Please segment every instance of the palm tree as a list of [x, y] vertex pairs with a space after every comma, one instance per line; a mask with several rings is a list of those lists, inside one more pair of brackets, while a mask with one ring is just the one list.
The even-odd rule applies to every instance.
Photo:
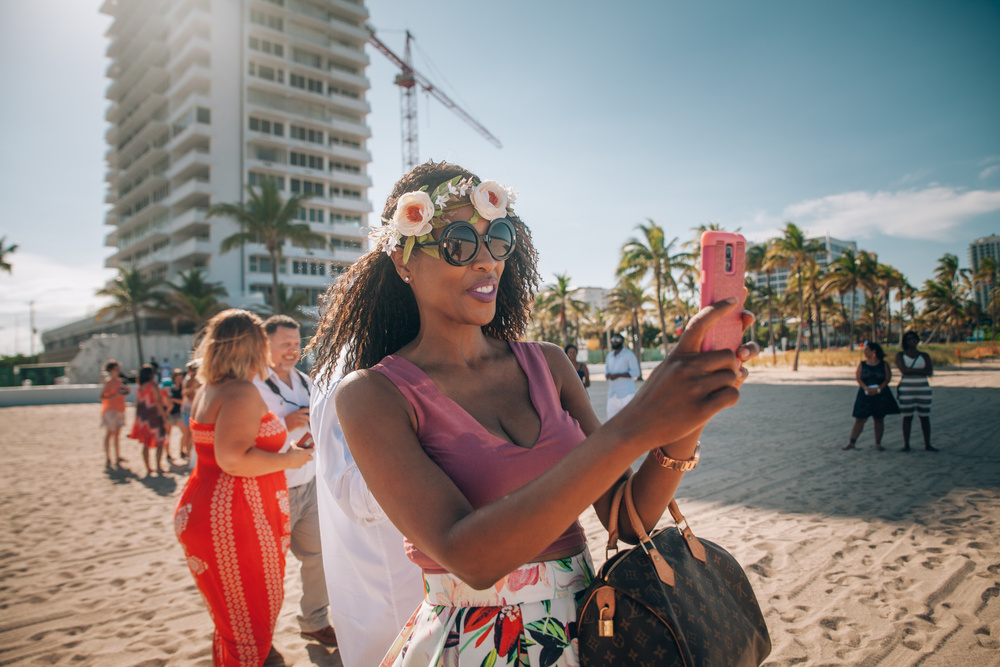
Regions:
[[[858, 269], [860, 286], [867, 294], [869, 299], [874, 303], [878, 303], [878, 294], [880, 286], [878, 278], [879, 272], [879, 265], [876, 254], [868, 251], [859, 251], [858, 256]], [[870, 341], [877, 341], [877, 326], [879, 309], [875, 308], [871, 313], [870, 321], [871, 331]]]
[[6, 240], [7, 238], [5, 234], [3, 237], [0, 237], [0, 271], [6, 271], [8, 274], [12, 274], [12, 266], [7, 259], [7, 255], [11, 254], [18, 249], [18, 244], [13, 244], [7, 245]]
[[753, 244], [746, 249], [745, 264], [747, 271], [764, 272], [766, 280], [766, 287], [757, 291], [766, 296], [768, 313], [768, 345], [772, 349], [773, 361], [776, 364], [776, 355], [774, 331], [773, 302], [773, 291], [771, 287], [771, 276], [774, 268], [767, 260], [768, 245], [764, 244]]
[[314, 196], [310, 194], [293, 194], [287, 201], [282, 198], [274, 179], [264, 178], [258, 191], [248, 184], [249, 201], [232, 204], [218, 204], [208, 208], [208, 217], [221, 216], [237, 220], [242, 230], [222, 240], [220, 244], [220, 252], [224, 253], [249, 243], [261, 243], [269, 254], [272, 279], [271, 303], [272, 312], [280, 312], [281, 308], [278, 292], [278, 277], [279, 265], [282, 260], [282, 246], [285, 241], [301, 244], [307, 248], [312, 245], [325, 243], [325, 237], [311, 230], [308, 223], [294, 223], [303, 201]]
[[230, 306], [218, 299], [229, 295], [222, 283], [206, 281], [204, 272], [200, 269], [194, 268], [185, 273], [178, 274], [179, 283], [167, 282], [169, 291], [163, 294], [163, 309], [170, 317], [175, 330], [180, 322], [189, 322], [194, 323], [196, 334], [211, 317]]
[[[858, 290], [862, 284], [861, 266], [858, 257], [852, 249], [845, 249], [828, 267], [825, 284], [828, 288], [836, 290], [840, 295], [842, 310], [845, 310], [845, 318], [848, 323], [848, 336], [850, 349], [854, 350], [854, 315], [857, 310], [856, 298]], [[843, 305], [844, 296], [849, 293], [851, 297], [851, 308], [847, 312]]]
[[255, 307], [254, 310], [260, 315], [265, 318], [275, 314], [288, 316], [300, 322], [306, 320], [310, 317], [304, 310], [309, 304], [309, 295], [304, 291], [292, 290], [290, 294], [288, 288], [284, 283], [279, 283], [277, 288], [273, 293], [277, 295], [278, 307], [277, 311], [273, 309], [273, 299], [271, 305], [263, 307]]
[[570, 343], [572, 339], [570, 333], [571, 316], [586, 312], [589, 306], [586, 302], [574, 299], [572, 295], [577, 289], [570, 286], [571, 279], [567, 273], [555, 274], [556, 282], [545, 286], [539, 294], [543, 306], [547, 312], [558, 320], [560, 330], [562, 334], [562, 346]]
[[991, 257], [985, 257], [979, 260], [979, 265], [976, 269], [973, 277], [977, 286], [982, 288], [985, 301], [984, 305], [989, 309], [991, 324], [991, 339], [995, 339], [998, 324], [997, 319], [998, 291], [998, 263], [996, 259]]
[[[804, 284], [804, 275], [808, 267], [816, 262], [815, 255], [823, 251], [823, 246], [815, 240], [807, 240], [803, 231], [794, 222], [787, 222], [782, 236], [774, 240], [769, 252], [769, 257], [789, 270], [790, 274], [795, 274], [797, 279], [799, 319], [796, 346], [796, 351], [793, 363], [793, 371], [797, 371], [802, 339], [805, 301], [803, 292]], [[792, 285], [789, 281], [789, 290]]]
[[677, 295], [677, 283], [673, 274], [675, 270], [688, 268], [688, 253], [673, 251], [678, 241], [676, 237], [666, 244], [664, 229], [651, 219], [647, 219], [648, 225], [639, 224], [637, 228], [642, 231], [644, 239], [631, 239], [622, 247], [622, 254], [617, 271], [619, 277], [634, 280], [640, 279], [648, 274], [652, 275], [660, 327], [663, 333], [662, 344], [665, 357], [669, 352], [669, 347], [665, 333], [667, 332], [663, 302], [664, 292], [669, 291]]
[[119, 275], [103, 288], [97, 291], [96, 295], [111, 297], [113, 303], [97, 311], [96, 320], [108, 314], [112, 314], [112, 322], [127, 316], [132, 318], [135, 332], [139, 363], [141, 366], [144, 358], [141, 340], [141, 321], [139, 315], [140, 311], [147, 308], [154, 308], [159, 301], [158, 289], [161, 284], [161, 280], [144, 278], [137, 268], [127, 269], [119, 266]]
[[[633, 347], [637, 360], [642, 361], [641, 323], [644, 318], [644, 307], [651, 300], [642, 287], [634, 280], [622, 278], [608, 294], [607, 308], [611, 316], [612, 325], [626, 323], [632, 332]], [[640, 380], [641, 378], [641, 364], [640, 366]]]

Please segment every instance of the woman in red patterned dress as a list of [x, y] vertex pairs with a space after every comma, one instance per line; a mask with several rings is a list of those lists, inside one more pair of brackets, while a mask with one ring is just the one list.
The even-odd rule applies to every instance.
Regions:
[[167, 436], [165, 421], [168, 413], [165, 402], [158, 386], [156, 373], [151, 365], [147, 364], [141, 367], [139, 377], [139, 385], [136, 396], [136, 414], [129, 437], [139, 441], [143, 447], [143, 460], [147, 469], [147, 476], [152, 476], [153, 468], [150, 458], [156, 463], [156, 472], [162, 475], [163, 471], [160, 465], [160, 459]]
[[196, 355], [202, 359], [197, 376], [202, 384], [192, 404], [191, 428], [198, 458], [196, 466], [182, 492], [175, 511], [175, 527], [197, 585], [205, 599], [214, 622], [213, 657], [216, 665], [262, 665], [268, 654], [277, 617], [282, 604], [285, 557], [289, 539], [289, 508], [284, 469], [301, 467], [312, 458], [311, 451], [293, 447], [289, 452], [279, 453], [287, 438], [284, 423], [268, 411], [252, 381], [256, 375], [267, 375], [266, 342], [259, 318], [245, 310], [231, 309], [216, 315], [209, 323]]

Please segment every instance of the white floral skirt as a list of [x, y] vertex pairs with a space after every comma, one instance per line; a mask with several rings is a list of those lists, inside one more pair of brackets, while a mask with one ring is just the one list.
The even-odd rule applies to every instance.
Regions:
[[578, 666], [577, 637], [577, 596], [583, 593], [593, 579], [593, 567], [589, 552], [585, 549], [582, 553], [569, 558], [528, 564], [517, 569], [486, 590], [474, 590], [451, 574], [424, 574], [425, 599], [410, 618], [381, 663], [382, 667], [448, 667], [492, 665], [513, 665], [520, 667]]

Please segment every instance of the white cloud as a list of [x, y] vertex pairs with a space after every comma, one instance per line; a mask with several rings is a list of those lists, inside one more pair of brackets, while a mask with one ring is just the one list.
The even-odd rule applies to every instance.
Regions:
[[979, 180], [983, 180], [1000, 170], [1000, 165], [994, 165], [988, 167], [981, 172], [979, 176]]
[[[896, 237], [929, 240], [947, 240], [951, 231], [969, 218], [1000, 210], [1000, 191], [978, 190], [964, 192], [952, 187], [935, 186], [927, 188], [885, 192], [848, 192], [796, 203], [784, 208], [779, 221], [792, 220], [813, 235], [828, 233], [833, 236], [843, 238], [869, 238], [878, 234]], [[759, 214], [755, 219], [758, 224], [766, 222]]]
[[[12, 274], [0, 273], [0, 354], [26, 353], [30, 351], [29, 322], [33, 302], [35, 328], [39, 331], [91, 314], [108, 301], [94, 295], [113, 274], [96, 262], [80, 265], [68, 265], [55, 262], [42, 256], [18, 250], [6, 257], [13, 267]], [[41, 351], [40, 338], [36, 338], [35, 351]]]

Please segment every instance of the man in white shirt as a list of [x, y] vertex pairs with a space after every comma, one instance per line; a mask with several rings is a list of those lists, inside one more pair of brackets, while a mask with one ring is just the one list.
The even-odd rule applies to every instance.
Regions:
[[614, 334], [611, 338], [612, 352], [607, 356], [605, 362], [608, 387], [606, 410], [606, 420], [610, 419], [628, 403], [636, 392], [634, 380], [640, 376], [640, 366], [633, 352], [624, 348], [624, 338], [619, 334]]
[[[302, 635], [330, 646], [337, 646], [337, 636], [328, 618], [329, 604], [324, 573], [316, 489], [316, 468], [314, 460], [302, 467], [285, 471], [289, 495], [291, 532], [290, 550], [301, 563], [300, 573], [302, 580], [301, 614], [297, 617]], [[294, 368], [301, 355], [301, 338], [299, 324], [292, 318], [277, 314], [264, 321], [269, 353], [269, 376], [267, 380], [255, 379], [255, 383], [269, 410], [285, 422], [288, 434], [284, 452], [310, 431], [309, 403], [312, 386], [308, 376]]]
[[344, 667], [368, 667], [378, 665], [402, 628], [424, 597], [421, 569], [406, 557], [401, 534], [389, 520], [371, 494], [354, 461], [344, 439], [333, 398], [341, 373], [339, 368], [328, 381], [318, 380], [311, 397], [311, 419], [316, 446], [317, 488], [326, 578], [330, 598], [338, 601], [329, 611], [340, 634], [339, 650]]

